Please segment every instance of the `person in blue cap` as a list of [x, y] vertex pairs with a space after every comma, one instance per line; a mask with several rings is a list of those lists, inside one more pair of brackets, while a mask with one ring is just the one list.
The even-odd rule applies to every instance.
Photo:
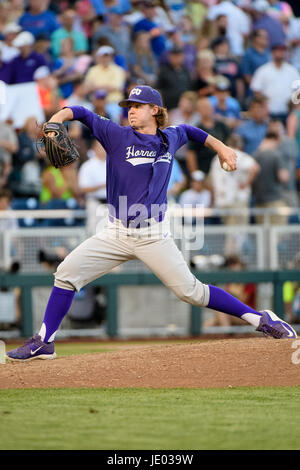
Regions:
[[136, 86], [131, 91], [128, 99], [123, 100], [119, 103], [121, 107], [128, 107], [129, 126], [123, 127], [80, 106], [67, 107], [52, 116], [50, 121], [55, 122], [78, 120], [87, 126], [104, 148], [107, 154], [107, 189], [108, 217], [106, 227], [86, 240], [70, 253], [58, 267], [55, 276], [54, 286], [48, 302], [40, 331], [22, 346], [6, 353], [9, 359], [19, 361], [39, 358], [52, 359], [56, 357], [54, 341], [56, 333], [62, 320], [70, 308], [75, 293], [87, 284], [128, 260], [139, 259], [180, 299], [195, 306], [206, 307], [239, 317], [251, 324], [266, 335], [278, 338], [293, 338], [297, 336], [293, 328], [270, 311], [259, 312], [246, 305], [222, 289], [215, 286], [202, 283], [193, 275], [171, 236], [169, 221], [167, 215], [167, 191], [175, 152], [190, 139], [202, 144], [212, 149], [218, 154], [221, 165], [229, 171], [236, 170], [236, 154], [232, 149], [217, 139], [198, 128], [185, 124], [167, 127], [167, 111], [163, 106], [160, 93], [149, 86]]

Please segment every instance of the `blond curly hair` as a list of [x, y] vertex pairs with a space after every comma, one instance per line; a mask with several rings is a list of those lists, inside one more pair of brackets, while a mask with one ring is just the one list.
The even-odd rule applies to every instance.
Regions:
[[[168, 122], [168, 113], [166, 108], [162, 107], [158, 107], [158, 111], [154, 117], [155, 117], [158, 128], [164, 128], [167, 126]], [[150, 106], [155, 107], [153, 106], [156, 106], [151, 104]]]

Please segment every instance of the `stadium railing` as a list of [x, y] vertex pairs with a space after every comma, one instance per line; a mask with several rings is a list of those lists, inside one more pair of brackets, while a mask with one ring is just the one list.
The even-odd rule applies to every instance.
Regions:
[[[220, 270], [215, 272], [194, 272], [195, 276], [203, 282], [207, 284], [242, 283], [272, 283], [274, 288], [273, 303], [273, 308], [280, 317], [284, 317], [283, 288], [284, 281], [295, 281], [300, 282], [300, 270], [280, 271], [247, 271], [237, 272]], [[114, 338], [118, 337], [118, 287], [126, 285], [142, 286], [147, 285], [158, 285], [162, 283], [153, 273], [118, 273], [108, 274], [92, 282], [91, 285], [96, 286], [105, 286], [107, 290], [107, 302], [106, 335], [110, 338]], [[48, 274], [0, 274], [0, 287], [12, 288], [18, 286], [21, 290], [21, 300], [22, 322], [20, 334], [24, 337], [31, 336], [33, 333], [32, 287], [53, 286], [53, 276]], [[190, 335], [197, 336], [201, 334], [201, 308], [190, 305]]]

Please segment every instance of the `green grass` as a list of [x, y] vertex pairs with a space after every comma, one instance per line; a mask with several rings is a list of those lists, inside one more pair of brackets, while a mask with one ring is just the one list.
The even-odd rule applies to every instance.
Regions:
[[300, 449], [300, 387], [281, 387], [276, 388], [188, 389], [50, 389], [0, 390], [0, 449], [115, 449], [120, 450], [167, 449]]

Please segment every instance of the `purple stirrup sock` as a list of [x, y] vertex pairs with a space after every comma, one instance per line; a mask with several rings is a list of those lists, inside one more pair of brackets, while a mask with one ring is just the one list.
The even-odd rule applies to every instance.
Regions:
[[210, 293], [210, 298], [207, 307], [224, 313], [230, 314], [237, 317], [240, 317], [246, 313], [252, 313], [260, 316], [262, 314], [243, 303], [233, 296], [220, 288], [215, 286], [209, 285]]
[[40, 330], [39, 334], [41, 338], [45, 343], [54, 341], [55, 335], [64, 317], [67, 313], [71, 305], [75, 292], [70, 290], [62, 289], [54, 286], [51, 293], [46, 309], [42, 326]]

